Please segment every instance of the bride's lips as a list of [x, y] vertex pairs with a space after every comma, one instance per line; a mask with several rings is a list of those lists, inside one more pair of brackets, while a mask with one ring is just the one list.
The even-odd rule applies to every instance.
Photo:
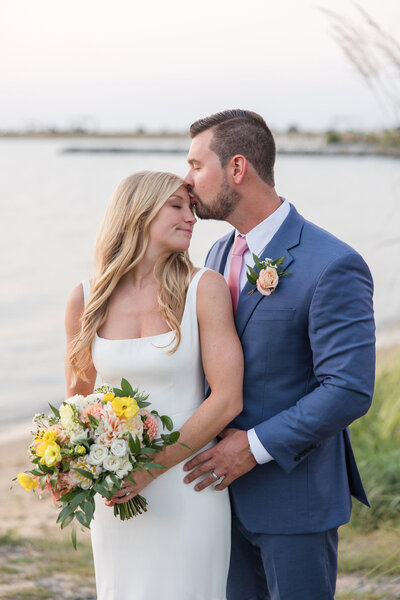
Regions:
[[190, 228], [177, 228], [178, 231], [182, 231], [186, 233], [190, 236], [192, 235], [193, 230]]

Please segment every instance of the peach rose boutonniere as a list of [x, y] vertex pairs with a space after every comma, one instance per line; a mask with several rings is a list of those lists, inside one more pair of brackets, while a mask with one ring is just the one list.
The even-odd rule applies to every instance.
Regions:
[[[259, 269], [259, 273], [252, 267], [246, 265], [248, 269], [247, 278], [252, 285], [256, 285], [256, 289], [263, 295], [268, 296], [274, 291], [278, 285], [280, 278], [289, 276], [292, 274], [284, 271], [281, 267], [282, 263], [285, 261], [286, 257], [281, 257], [274, 260], [267, 258], [262, 262], [253, 252], [253, 257], [256, 267]], [[249, 292], [249, 296], [256, 291], [255, 288]]]

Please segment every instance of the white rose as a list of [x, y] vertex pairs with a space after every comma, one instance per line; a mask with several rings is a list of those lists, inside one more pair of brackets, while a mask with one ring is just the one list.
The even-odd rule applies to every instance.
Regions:
[[122, 457], [126, 455], [128, 450], [128, 445], [125, 439], [115, 439], [112, 443], [110, 449], [113, 455], [117, 456], [118, 457]]
[[112, 480], [110, 475], [107, 475], [104, 480], [105, 487], [106, 487], [108, 491], [111, 491], [114, 485], [114, 483]]
[[108, 454], [108, 450], [105, 446], [98, 444], [93, 444], [90, 449], [90, 452], [88, 458], [89, 462], [94, 465], [101, 465]]
[[72, 427], [73, 423], [73, 420], [74, 412], [72, 408], [69, 404], [62, 404], [59, 410], [60, 416], [60, 420], [63, 427], [66, 428]]
[[130, 461], [128, 457], [127, 457], [120, 459], [120, 465], [117, 471], [116, 472], [117, 477], [121, 479], [125, 477], [129, 473], [132, 471], [132, 466]]
[[91, 404], [102, 401], [104, 397], [104, 394], [102, 393], [94, 393], [87, 396], [86, 399], [88, 402], [88, 404]]
[[103, 462], [103, 468], [107, 470], [116, 472], [120, 467], [121, 464], [124, 459], [122, 459], [111, 454], [106, 457], [105, 458]]
[[70, 436], [70, 440], [72, 443], [76, 443], [81, 440], [86, 439], [88, 434], [88, 430], [81, 427], [77, 425], [75, 425], [72, 429]]

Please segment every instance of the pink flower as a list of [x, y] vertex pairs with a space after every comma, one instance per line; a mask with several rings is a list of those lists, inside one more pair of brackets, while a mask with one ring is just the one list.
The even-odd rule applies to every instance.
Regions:
[[260, 293], [267, 296], [273, 292], [277, 286], [279, 281], [279, 277], [276, 268], [272, 267], [268, 267], [261, 270], [259, 274], [259, 278], [257, 280], [257, 288]]
[[59, 473], [57, 480], [56, 489], [54, 490], [50, 482], [50, 475], [47, 475], [43, 491], [40, 484], [40, 477], [34, 475], [34, 478], [38, 484], [36, 491], [41, 499], [44, 493], [49, 493], [53, 504], [55, 504], [62, 496], [68, 492], [72, 491], [75, 487], [68, 473]]
[[87, 415], [90, 414], [95, 418], [98, 419], [102, 416], [103, 405], [100, 403], [94, 403], [85, 408], [82, 412], [82, 420], [84, 420], [88, 426], [89, 424], [89, 419]]
[[141, 412], [142, 416], [146, 418], [143, 422], [144, 427], [149, 437], [151, 442], [156, 438], [157, 438], [158, 432], [158, 424], [154, 416], [153, 416], [145, 409], [144, 408]]

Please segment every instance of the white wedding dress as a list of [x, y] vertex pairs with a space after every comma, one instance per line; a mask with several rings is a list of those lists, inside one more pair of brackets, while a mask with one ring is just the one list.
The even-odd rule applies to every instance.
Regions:
[[[142, 492], [148, 501], [148, 511], [127, 521], [114, 517], [113, 509], [105, 505], [102, 497], [96, 496], [96, 508], [91, 530], [98, 600], [224, 600], [230, 550], [230, 508], [227, 490], [217, 492], [211, 486], [200, 492], [195, 492], [192, 484], [183, 484], [184, 471], [180, 463], [148, 485]], [[120, 387], [121, 377], [150, 394], [151, 407], [173, 419], [174, 429], [179, 429], [204, 399], [204, 376], [202, 368], [196, 307], [197, 287], [199, 280], [206, 269], [201, 269], [193, 278], [188, 290], [181, 328], [182, 339], [178, 350], [170, 355], [165, 347], [174, 337], [172, 332], [136, 339], [110, 340], [96, 336], [92, 349], [93, 361], [99, 375], [105, 383]], [[86, 280], [83, 284], [86, 304], [90, 286]]]

